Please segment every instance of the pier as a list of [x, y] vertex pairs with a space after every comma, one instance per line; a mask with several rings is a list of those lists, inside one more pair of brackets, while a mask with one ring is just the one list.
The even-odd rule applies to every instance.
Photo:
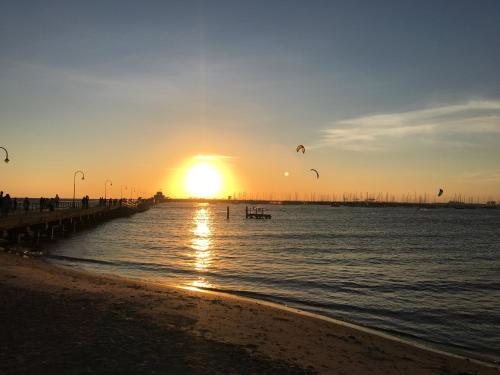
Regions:
[[262, 208], [251, 208], [249, 209], [246, 205], [245, 211], [246, 215], [246, 219], [271, 219], [272, 215], [264, 213], [264, 209]]
[[17, 243], [26, 242], [32, 245], [38, 245], [40, 241], [45, 239], [54, 240], [57, 236], [61, 236], [115, 218], [128, 216], [149, 209], [153, 203], [151, 200], [140, 200], [138, 201], [126, 201], [119, 204], [115, 204], [92, 206], [85, 208], [68, 206], [51, 211], [43, 211], [31, 210], [26, 212], [21, 210], [0, 218], [0, 237], [10, 243]]

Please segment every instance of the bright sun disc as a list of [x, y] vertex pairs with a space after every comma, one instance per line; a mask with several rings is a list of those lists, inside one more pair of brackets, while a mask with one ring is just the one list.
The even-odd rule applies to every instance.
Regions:
[[221, 175], [220, 174], [216, 167], [208, 163], [199, 163], [192, 166], [188, 172], [186, 178], [186, 190], [191, 197], [206, 198], [214, 197], [220, 192], [222, 183]]

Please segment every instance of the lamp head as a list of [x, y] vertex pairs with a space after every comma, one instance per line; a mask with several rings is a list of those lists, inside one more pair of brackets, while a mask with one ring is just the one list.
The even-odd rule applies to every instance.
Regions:
[[81, 179], [82, 180], [84, 180], [85, 179], [83, 175]]
[[8, 163], [10, 161], [8, 157], [6, 157], [4, 161], [6, 162], [4, 163]]

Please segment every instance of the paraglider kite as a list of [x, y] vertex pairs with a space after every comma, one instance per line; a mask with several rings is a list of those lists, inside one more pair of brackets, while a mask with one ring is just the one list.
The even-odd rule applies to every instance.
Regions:
[[316, 173], [316, 176], [318, 180], [319, 178], [319, 172], [315, 169], [309, 169], [312, 171]]
[[303, 155], [305, 152], [305, 147], [302, 145], [298, 145], [296, 148], [296, 152], [302, 151]]
[[440, 188], [438, 193], [438, 197], [439, 197], [443, 194], [444, 190]]

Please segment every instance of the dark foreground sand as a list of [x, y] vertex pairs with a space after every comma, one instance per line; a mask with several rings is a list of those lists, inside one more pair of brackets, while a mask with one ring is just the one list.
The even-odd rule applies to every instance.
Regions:
[[142, 283], [121, 278], [96, 276], [57, 267], [36, 259], [27, 259], [15, 255], [0, 253], [0, 374], [89, 374], [93, 373], [116, 374], [286, 374], [320, 373], [329, 374], [500, 374], [500, 369], [457, 357], [430, 351], [339, 324], [231, 296], [193, 291]]

